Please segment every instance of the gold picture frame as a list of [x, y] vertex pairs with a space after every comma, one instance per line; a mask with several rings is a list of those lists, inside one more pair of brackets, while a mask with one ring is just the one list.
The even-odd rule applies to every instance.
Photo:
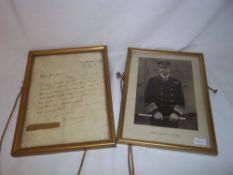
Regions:
[[124, 85], [121, 105], [117, 139], [118, 143], [134, 145], [154, 147], [192, 152], [196, 152], [217, 155], [217, 146], [216, 142], [209, 96], [203, 54], [199, 53], [183, 52], [134, 48], [129, 48], [126, 63]]
[[115, 147], [115, 134], [110, 83], [108, 59], [106, 46], [97, 46], [95, 47], [72, 48], [64, 49], [32, 51], [29, 52], [25, 76], [22, 90], [22, 94], [12, 151], [12, 156], [22, 156], [66, 151], [90, 149], [94, 148]]

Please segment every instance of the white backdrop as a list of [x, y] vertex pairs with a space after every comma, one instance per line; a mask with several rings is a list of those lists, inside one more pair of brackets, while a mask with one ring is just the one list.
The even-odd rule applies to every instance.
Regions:
[[[2, 134], [4, 126], [22, 82], [26, 64], [28, 50], [39, 49], [47, 49], [101, 45], [108, 45], [115, 124], [117, 129], [120, 101], [120, 93], [119, 82], [116, 78], [115, 73], [124, 69], [127, 47], [134, 47], [191, 51], [204, 53], [209, 85], [219, 90], [216, 96], [210, 92], [215, 128], [219, 153], [218, 156], [212, 156], [133, 146], [135, 169], [137, 175], [175, 175], [186, 174], [193, 175], [220, 174], [229, 175], [233, 174], [233, 151], [232, 147], [233, 141], [232, 131], [233, 119], [233, 95], [232, 91], [233, 85], [232, 70], [233, 62], [233, 1], [229, 0], [140, 0], [78, 0], [0, 0], [0, 134]], [[14, 158], [10, 156], [18, 109], [18, 105], [4, 139], [0, 160], [0, 169], [3, 175], [10, 175], [14, 174], [25, 175], [76, 174], [83, 151]], [[118, 144], [116, 148], [94, 150], [88, 151], [83, 169], [81, 174], [113, 175], [128, 174], [127, 163], [127, 146]]]

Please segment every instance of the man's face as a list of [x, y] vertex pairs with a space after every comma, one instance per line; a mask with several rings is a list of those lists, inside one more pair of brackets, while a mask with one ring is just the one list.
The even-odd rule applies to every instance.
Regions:
[[169, 66], [165, 65], [160, 65], [159, 68], [159, 73], [165, 76], [169, 75], [170, 74], [170, 70]]

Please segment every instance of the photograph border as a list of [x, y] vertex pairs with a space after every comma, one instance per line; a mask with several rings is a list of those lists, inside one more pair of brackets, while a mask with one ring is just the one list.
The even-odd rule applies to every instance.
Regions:
[[[115, 147], [115, 131], [113, 114], [112, 99], [110, 82], [109, 67], [107, 51], [107, 46], [94, 46], [92, 47], [70, 48], [63, 49], [41, 50], [37, 50], [29, 51], [28, 58], [25, 75], [22, 90], [22, 95], [19, 110], [17, 122], [15, 132], [14, 140], [11, 153], [14, 156], [24, 156], [29, 155], [51, 153], [68, 151], [81, 150], [92, 149], [110, 147]], [[26, 113], [30, 86], [33, 67], [33, 63], [35, 59], [35, 57], [39, 56], [58, 55], [70, 54], [81, 53], [90, 53], [92, 52], [98, 52], [102, 53], [104, 74], [105, 89], [107, 110], [108, 130], [109, 137], [107, 140], [93, 141], [84, 142], [78, 143], [72, 143], [41, 146], [31, 147], [25, 148], [21, 148], [21, 142], [22, 140], [24, 123], [26, 118]]]
[[[125, 71], [125, 75], [124, 84], [121, 103], [119, 120], [118, 127], [117, 142], [123, 144], [143, 146], [163, 148], [164, 149], [169, 149], [181, 151], [195, 152], [208, 154], [212, 155], [216, 155], [218, 154], [215, 134], [211, 108], [209, 94], [208, 90], [208, 86], [205, 67], [204, 61], [204, 57], [202, 53], [186, 52], [175, 51], [163, 50], [148, 49], [138, 48], [128, 48], [127, 58], [126, 62]], [[208, 127], [210, 144], [210, 148], [201, 147], [170, 143], [162, 143], [158, 141], [148, 141], [140, 140], [132, 138], [124, 138], [123, 135], [124, 120], [126, 116], [125, 115], [127, 96], [128, 89], [129, 83], [129, 77], [131, 65], [131, 63], [133, 51], [138, 51], [147, 53], [150, 52], [164, 54], [174, 55], [189, 56], [196, 57], [198, 60], [200, 66], [201, 80], [203, 91], [204, 101], [205, 107], [206, 105], [207, 123]]]

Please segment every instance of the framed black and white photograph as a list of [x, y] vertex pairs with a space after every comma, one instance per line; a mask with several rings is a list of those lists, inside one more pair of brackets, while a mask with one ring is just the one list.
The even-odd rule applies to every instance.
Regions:
[[183, 150], [201, 152], [212, 154], [217, 154], [217, 150], [208, 91], [207, 79], [206, 78], [203, 53], [196, 53], [180, 52], [129, 48], [128, 53], [125, 76], [126, 76], [121, 107], [119, 126], [118, 137], [119, 143], [134, 144], [138, 145], [153, 146]]
[[160, 59], [146, 58], [140, 57], [139, 60], [137, 83], [136, 102], [134, 124], [143, 124], [167, 127], [189, 129], [194, 130], [198, 130], [194, 93], [193, 78], [192, 69], [192, 65], [190, 61], [178, 60], [166, 60]]

